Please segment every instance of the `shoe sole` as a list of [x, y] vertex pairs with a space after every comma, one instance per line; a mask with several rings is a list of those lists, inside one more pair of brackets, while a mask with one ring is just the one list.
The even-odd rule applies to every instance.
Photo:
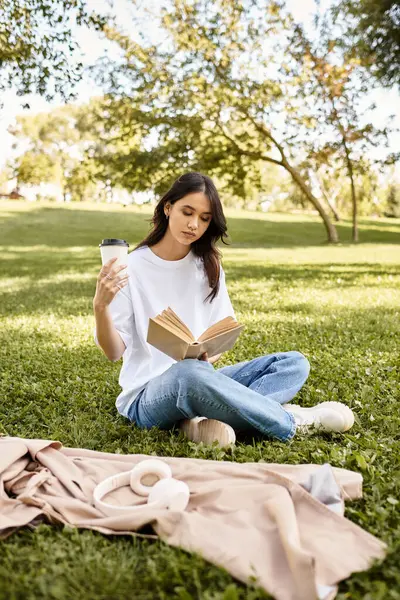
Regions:
[[343, 431], [349, 430], [354, 424], [355, 419], [354, 418], [354, 414], [352, 410], [346, 405], [342, 403], [334, 401], [327, 401], [322, 403], [318, 406], [329, 406], [338, 409], [341, 413], [345, 420], [345, 427]]
[[220, 447], [227, 447], [235, 444], [236, 436], [232, 427], [227, 424], [217, 420], [211, 419], [204, 419], [200, 421], [193, 419], [187, 419], [181, 424], [180, 428], [190, 440], [196, 443], [202, 442], [206, 445], [210, 445], [217, 441]]
[[[300, 407], [302, 411], [310, 413], [315, 414], [321, 409], [326, 408], [331, 408], [338, 411], [341, 415], [344, 421], [343, 426], [339, 429], [332, 429], [320, 424], [319, 427], [327, 431], [331, 431], [344, 432], [349, 430], [353, 426], [354, 422], [354, 415], [351, 409], [346, 405], [342, 403], [335, 401], [325, 401], [313, 407]], [[290, 404], [286, 404], [284, 408], [290, 411]], [[306, 427], [315, 426], [313, 425], [303, 425]]]

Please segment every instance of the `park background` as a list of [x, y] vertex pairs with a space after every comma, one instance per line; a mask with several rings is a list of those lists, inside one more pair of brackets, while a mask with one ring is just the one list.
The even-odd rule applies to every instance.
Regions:
[[[338, 599], [400, 599], [399, 549], [400, 527], [399, 510], [399, 289], [400, 273], [399, 122], [399, 12], [396, 2], [332, 2], [208, 1], [98, 2], [18, 0], [0, 5], [1, 165], [0, 169], [1, 325], [0, 433], [60, 440], [63, 444], [113, 452], [187, 456], [223, 460], [330, 464], [360, 471], [364, 478], [364, 499], [346, 505], [346, 516], [389, 544], [388, 558], [365, 573], [355, 575], [340, 585]], [[137, 431], [115, 412], [120, 363], [109, 363], [94, 344], [92, 303], [100, 261], [98, 245], [103, 237], [123, 237], [132, 247], [146, 235], [155, 203], [181, 173], [191, 169], [206, 173], [214, 179], [225, 206], [231, 245], [221, 247], [231, 300], [246, 331], [220, 366], [276, 351], [298, 349], [310, 359], [312, 373], [297, 398], [304, 406], [328, 399], [345, 402], [355, 411], [356, 423], [348, 434], [297, 436], [288, 444], [247, 436], [231, 451], [196, 446], [176, 432]], [[0, 545], [0, 598], [141, 598], [163, 598], [221, 600], [268, 597], [261, 590], [240, 584], [199, 557], [147, 540], [105, 538], [99, 534], [42, 526], [16, 534]]]

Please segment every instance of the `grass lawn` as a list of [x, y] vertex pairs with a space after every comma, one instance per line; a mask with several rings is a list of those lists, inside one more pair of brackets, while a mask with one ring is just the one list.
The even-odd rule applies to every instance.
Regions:
[[[132, 246], [144, 237], [149, 227], [150, 209], [91, 204], [71, 205], [40, 204], [11, 201], [0, 203], [0, 239], [1, 253], [0, 432], [10, 435], [60, 440], [65, 445], [110, 452], [184, 456], [244, 462], [328, 463], [362, 472], [364, 479], [364, 499], [347, 504], [345, 516], [388, 543], [390, 550], [387, 560], [364, 573], [356, 574], [340, 585], [338, 599], [368, 600], [400, 599], [400, 467], [399, 463], [400, 395], [399, 366], [400, 220], [362, 220], [359, 245], [350, 245], [350, 222], [338, 226], [342, 243], [332, 248], [325, 243], [325, 231], [317, 217], [226, 211], [232, 244], [223, 248], [223, 262], [233, 305], [246, 328], [233, 350], [218, 365], [230, 364], [272, 352], [298, 350], [310, 359], [312, 373], [297, 398], [304, 406], [328, 399], [346, 402], [356, 412], [356, 423], [348, 434], [297, 435], [288, 443], [250, 437], [240, 440], [231, 452], [194, 445], [174, 431], [139, 431], [117, 413], [114, 403], [119, 392], [118, 375], [122, 363], [110, 363], [94, 344], [92, 302], [100, 261], [98, 245], [103, 237], [122, 237]], [[230, 575], [200, 558], [157, 541], [106, 536], [94, 532], [42, 525], [34, 531], [22, 530], [0, 544], [0, 600], [42, 600], [181, 599], [227, 600], [268, 598], [263, 591], [236, 583]]]

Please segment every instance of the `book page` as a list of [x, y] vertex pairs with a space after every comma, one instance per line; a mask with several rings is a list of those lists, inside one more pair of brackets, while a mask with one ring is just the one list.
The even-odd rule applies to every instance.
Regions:
[[167, 310], [163, 310], [162, 313], [154, 317], [154, 321], [165, 327], [168, 330], [174, 333], [184, 340], [189, 344], [193, 342], [194, 338], [191, 332], [186, 326], [172, 310], [173, 309], [168, 308]]
[[189, 346], [185, 355], [185, 358], [200, 358], [198, 357], [206, 351], [208, 354], [209, 358], [223, 352], [230, 350], [235, 343], [240, 333], [244, 327], [243, 325], [238, 325], [237, 327], [200, 343], [194, 343]]
[[175, 324], [168, 320], [164, 319], [160, 316], [156, 316], [153, 320], [166, 330], [172, 333], [188, 343], [192, 343], [192, 340], [187, 338], [187, 336], [182, 333], [182, 332]]
[[157, 315], [162, 319], [164, 319], [170, 323], [174, 324], [179, 330], [183, 332], [188, 339], [188, 341], [194, 341], [194, 337], [191, 331], [172, 309], [169, 305], [168, 308], [162, 311], [161, 315]]
[[181, 336], [166, 328], [164, 323], [160, 324], [155, 317], [155, 319], [149, 318], [149, 326], [147, 338], [147, 342], [159, 350], [177, 361], [181, 360], [185, 357], [189, 344], [182, 339]]
[[170, 306], [167, 308], [168, 309], [163, 311], [162, 315], [167, 314], [180, 328], [183, 332], [187, 334], [190, 339], [194, 341], [194, 337], [192, 333], [188, 327], [186, 325], [173, 310]]
[[216, 323], [203, 332], [203, 333], [198, 339], [199, 342], [201, 342], [211, 338], [220, 333], [231, 330], [240, 325], [238, 323], [232, 316], [229, 316]]
[[173, 330], [177, 332], [180, 336], [181, 337], [186, 339], [187, 335], [183, 333], [182, 328], [171, 318], [167, 315], [166, 315], [160, 314], [162, 315], [156, 315], [158, 316], [154, 319], [162, 325], [163, 324], [164, 324], [166, 328], [172, 329]]

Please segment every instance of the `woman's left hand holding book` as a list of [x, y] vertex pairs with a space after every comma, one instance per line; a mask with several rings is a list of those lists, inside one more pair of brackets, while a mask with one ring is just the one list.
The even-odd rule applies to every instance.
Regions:
[[207, 351], [200, 356], [198, 360], [207, 361], [211, 364], [212, 364], [219, 360], [219, 359], [222, 355], [222, 353], [221, 353], [209, 358]]

